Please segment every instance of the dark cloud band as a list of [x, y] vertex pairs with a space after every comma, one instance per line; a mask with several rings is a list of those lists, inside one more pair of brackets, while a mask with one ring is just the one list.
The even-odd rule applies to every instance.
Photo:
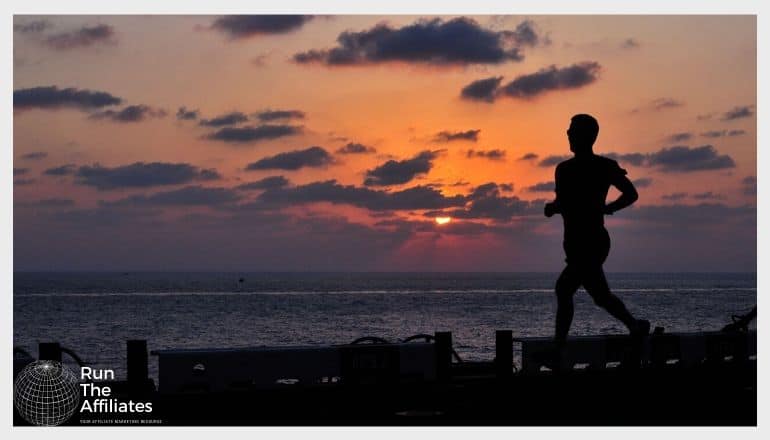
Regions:
[[107, 120], [122, 123], [132, 123], [145, 121], [147, 119], [162, 118], [166, 116], [166, 111], [162, 109], [158, 109], [145, 105], [131, 105], [119, 110], [109, 109], [93, 113], [89, 117], [89, 119], [100, 120]]
[[106, 92], [83, 89], [69, 88], [60, 89], [56, 86], [42, 86], [15, 90], [13, 96], [14, 110], [41, 109], [47, 109], [52, 110], [64, 108], [71, 108], [83, 111], [89, 111], [115, 105], [121, 104], [123, 100]]
[[24, 154], [23, 154], [19, 157], [24, 160], [38, 160], [46, 158], [49, 154], [47, 152], [39, 151], [35, 151], [37, 152], [32, 152]]
[[13, 28], [14, 32], [22, 34], [38, 34], [43, 32], [52, 26], [51, 23], [45, 20], [35, 20], [28, 22], [24, 23], [14, 24]]
[[412, 158], [404, 160], [390, 160], [379, 166], [367, 171], [364, 185], [369, 186], [384, 186], [404, 184], [412, 180], [419, 175], [428, 173], [433, 166], [433, 162], [438, 156], [441, 151], [426, 151], [421, 152]]
[[342, 154], [346, 155], [351, 154], [369, 154], [376, 153], [376, 148], [372, 147], [359, 143], [355, 143], [351, 142], [340, 148], [335, 152], [338, 154]]
[[466, 198], [468, 203], [464, 207], [448, 211], [425, 213], [429, 216], [446, 215], [454, 218], [471, 219], [489, 219], [501, 222], [509, 221], [514, 217], [536, 214], [542, 215], [542, 200], [526, 201], [514, 196], [505, 196], [500, 193], [505, 189], [493, 181], [474, 188]]
[[235, 188], [243, 191], [258, 190], [265, 190], [285, 187], [289, 184], [289, 180], [282, 176], [270, 176], [265, 178], [255, 181], [239, 185]]
[[177, 110], [176, 117], [179, 120], [194, 120], [198, 119], [200, 115], [199, 110], [190, 110], [183, 106]]
[[482, 150], [474, 150], [472, 149], [467, 151], [466, 156], [468, 158], [483, 158], [491, 160], [500, 161], [504, 160], [506, 156], [506, 151], [500, 149]]
[[750, 117], [754, 115], [754, 106], [737, 106], [732, 109], [726, 112], [722, 115], [721, 120], [726, 121], [731, 121]]
[[299, 110], [263, 110], [265, 111], [257, 112], [254, 116], [259, 120], [263, 122], [269, 122], [277, 120], [292, 119], [305, 119], [305, 113]]
[[478, 141], [478, 139], [481, 129], [471, 129], [473, 130], [459, 131], [443, 131], [439, 132], [434, 136], [433, 141], [440, 143], [444, 143], [456, 141], [467, 141], [474, 142]]
[[461, 89], [461, 97], [465, 99], [489, 102], [493, 102], [495, 99], [497, 90], [498, 90], [503, 78], [502, 76], [497, 76], [474, 81]]
[[92, 26], [85, 26], [75, 30], [56, 34], [48, 36], [45, 40], [46, 45], [55, 50], [61, 51], [89, 47], [99, 44], [111, 44], [115, 43], [115, 34], [114, 30], [111, 26], [103, 24]]
[[209, 119], [204, 119], [200, 120], [199, 125], [203, 126], [212, 127], [220, 127], [240, 124], [248, 120], [248, 116], [241, 112], [231, 112]]
[[471, 18], [459, 17], [446, 21], [437, 18], [419, 20], [412, 24], [397, 28], [384, 24], [378, 24], [370, 29], [358, 32], [348, 31], [341, 33], [337, 39], [338, 46], [329, 49], [311, 50], [295, 54], [293, 60], [298, 63], [319, 63], [331, 66], [372, 64], [390, 62], [401, 62], [419, 64], [445, 65], [498, 64], [510, 61], [520, 61], [524, 58], [520, 48], [537, 44], [539, 38], [531, 22], [518, 26], [515, 31], [496, 31], [484, 28]]
[[601, 67], [597, 62], [587, 61], [564, 67], [558, 67], [553, 65], [530, 74], [521, 75], [501, 87], [502, 77], [491, 77], [472, 82], [461, 89], [460, 97], [464, 99], [491, 103], [500, 97], [508, 97], [516, 99], [529, 99], [552, 91], [574, 89], [584, 87], [593, 83], [598, 79]]
[[46, 169], [43, 173], [44, 175], [57, 176], [62, 176], [71, 175], [75, 173], [77, 166], [73, 164], [68, 164]]
[[502, 87], [499, 93], [505, 96], [522, 99], [532, 98], [550, 91], [582, 88], [596, 81], [602, 67], [596, 62], [584, 62], [565, 67], [550, 66], [532, 74], [522, 75]]
[[207, 139], [236, 144], [252, 143], [261, 141], [277, 139], [283, 137], [300, 134], [302, 131], [302, 126], [264, 124], [266, 125], [239, 127], [225, 127], [207, 135]]
[[133, 164], [109, 168], [100, 165], [80, 166], [74, 173], [75, 183], [96, 188], [100, 190], [112, 190], [124, 188], [137, 188], [181, 184], [197, 181], [219, 180], [221, 177], [215, 169], [202, 169], [185, 163], [137, 162]]
[[241, 197], [234, 189], [215, 187], [205, 187], [198, 185], [193, 185], [170, 191], [164, 191], [148, 195], [136, 195], [113, 201], [101, 201], [100, 206], [151, 206], [155, 207], [168, 206], [206, 206], [211, 207], [237, 202]]
[[241, 39], [260, 35], [281, 34], [288, 33], [299, 29], [314, 17], [307, 15], [230, 15], [218, 18], [212, 23], [211, 28], [219, 31], [225, 34], [232, 39]]
[[418, 186], [398, 191], [387, 191], [349, 185], [342, 185], [332, 180], [286, 188], [276, 189], [266, 191], [258, 197], [258, 201], [272, 206], [291, 206], [301, 203], [326, 202], [338, 204], [346, 204], [376, 211], [389, 210], [434, 209], [441, 209], [456, 206], [462, 206], [466, 201], [465, 196], [457, 196], [447, 197], [434, 188], [427, 186]]
[[314, 146], [306, 149], [287, 152], [264, 158], [247, 165], [246, 170], [251, 171], [268, 170], [273, 169], [290, 170], [297, 170], [305, 167], [316, 168], [328, 166], [334, 163], [333, 157], [324, 149], [318, 146]]

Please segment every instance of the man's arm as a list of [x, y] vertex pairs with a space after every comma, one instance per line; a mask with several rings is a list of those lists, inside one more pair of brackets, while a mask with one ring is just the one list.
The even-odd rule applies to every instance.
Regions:
[[546, 204], [544, 208], [544, 213], [546, 217], [551, 217], [556, 214], [561, 214], [561, 209], [558, 196], [559, 194], [559, 166], [557, 166], [555, 172], [555, 187], [556, 197], [554, 201]]
[[638, 198], [638, 194], [632, 182], [624, 175], [617, 178], [617, 179], [613, 184], [622, 194], [614, 201], [605, 205], [605, 214], [610, 215], [633, 204]]

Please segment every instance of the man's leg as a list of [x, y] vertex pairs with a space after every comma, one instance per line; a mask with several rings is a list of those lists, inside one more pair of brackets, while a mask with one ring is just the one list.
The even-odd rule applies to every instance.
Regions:
[[632, 333], [638, 330], [638, 322], [629, 312], [622, 301], [610, 291], [605, 275], [601, 266], [595, 266], [583, 270], [583, 285], [586, 290], [591, 296], [596, 304], [609, 312], [614, 317], [624, 323]]
[[580, 277], [573, 267], [568, 264], [557, 280], [555, 290], [557, 298], [557, 306], [555, 332], [555, 341], [561, 346], [566, 340], [570, 328], [574, 313], [573, 297], [580, 285]]

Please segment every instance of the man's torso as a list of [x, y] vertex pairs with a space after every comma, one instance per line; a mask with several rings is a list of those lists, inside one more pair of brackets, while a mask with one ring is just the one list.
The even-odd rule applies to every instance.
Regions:
[[574, 157], [559, 164], [556, 173], [556, 192], [561, 214], [564, 220], [565, 234], [565, 241], [571, 241], [589, 239], [593, 236], [606, 234], [604, 227], [604, 210], [609, 187], [619, 178], [624, 175], [625, 171], [614, 160], [596, 155], [581, 157]]

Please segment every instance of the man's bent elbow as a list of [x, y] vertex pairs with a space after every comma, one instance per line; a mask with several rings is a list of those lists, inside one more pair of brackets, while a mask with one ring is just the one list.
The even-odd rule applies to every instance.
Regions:
[[627, 195], [629, 202], [629, 204], [631, 204], [637, 201], [639, 197], [638, 193], [635, 189], [633, 190], [628, 192]]

